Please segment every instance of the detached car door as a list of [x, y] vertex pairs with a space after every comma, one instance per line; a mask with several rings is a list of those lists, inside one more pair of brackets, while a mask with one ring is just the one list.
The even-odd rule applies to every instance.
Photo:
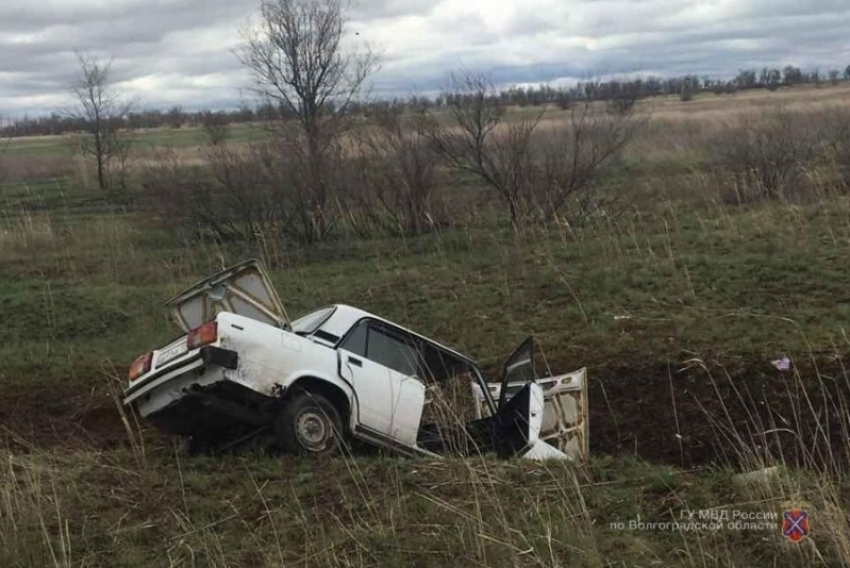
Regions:
[[375, 320], [361, 320], [349, 333], [338, 349], [340, 376], [352, 385], [357, 399], [357, 428], [367, 435], [411, 447], [415, 445], [425, 397], [425, 384], [416, 377], [418, 357], [418, 341], [402, 331]]

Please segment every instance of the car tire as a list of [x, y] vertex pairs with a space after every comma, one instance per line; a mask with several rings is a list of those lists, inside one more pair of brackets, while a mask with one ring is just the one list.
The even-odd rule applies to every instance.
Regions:
[[324, 456], [336, 454], [342, 447], [344, 438], [342, 421], [338, 412], [334, 405], [321, 395], [308, 392], [298, 392], [287, 400], [274, 422], [274, 433], [278, 442], [286, 452], [297, 455], [313, 455]]

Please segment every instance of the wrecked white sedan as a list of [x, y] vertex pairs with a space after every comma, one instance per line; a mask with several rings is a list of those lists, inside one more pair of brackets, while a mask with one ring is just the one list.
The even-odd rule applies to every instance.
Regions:
[[502, 457], [518, 456], [535, 459], [581, 459], [587, 454], [588, 437], [586, 376], [584, 370], [555, 377], [538, 378], [534, 368], [534, 343], [529, 338], [506, 362], [500, 384], [490, 384], [473, 360], [427, 338], [360, 309], [344, 305], [328, 306], [291, 323], [260, 262], [251, 260], [212, 276], [166, 303], [184, 335], [160, 349], [142, 355], [131, 365], [124, 402], [164, 432], [185, 437], [193, 451], [221, 451], [262, 438], [295, 455], [334, 453], [344, 445], [359, 441], [407, 455], [464, 454], [493, 451]]

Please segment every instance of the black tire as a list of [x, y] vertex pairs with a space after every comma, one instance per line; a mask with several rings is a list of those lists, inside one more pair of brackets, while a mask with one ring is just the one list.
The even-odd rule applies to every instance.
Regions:
[[344, 442], [343, 426], [339, 413], [332, 403], [321, 395], [300, 391], [287, 400], [274, 422], [274, 433], [278, 442], [286, 452], [297, 455], [315, 455], [326, 456], [338, 453]]

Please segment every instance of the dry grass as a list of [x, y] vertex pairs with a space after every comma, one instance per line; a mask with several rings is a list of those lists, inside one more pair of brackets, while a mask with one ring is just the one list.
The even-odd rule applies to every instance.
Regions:
[[[815, 460], [805, 469], [794, 469], [782, 461], [766, 460], [761, 447], [739, 438], [731, 444], [741, 463], [729, 468], [712, 468], [688, 472], [624, 459], [594, 459], [583, 468], [559, 463], [498, 463], [482, 457], [442, 461], [344, 457], [324, 462], [256, 456], [188, 460], [162, 450], [140, 463], [127, 453], [101, 454], [2, 456], [5, 466], [0, 478], [0, 556], [4, 566], [140, 566], [153, 564], [175, 566], [436, 566], [453, 565], [587, 567], [630, 565], [698, 566], [775, 565], [797, 567], [846, 565], [850, 560], [850, 520], [846, 493], [847, 471]], [[797, 545], [785, 541], [779, 529], [783, 510], [806, 509], [813, 532]], [[766, 515], [770, 526], [755, 526], [734, 515]], [[699, 529], [675, 527], [690, 520], [704, 523]], [[745, 481], [736, 475], [741, 471], [757, 471]], [[770, 430], [757, 430], [754, 438], [771, 435]], [[727, 515], [708, 520], [710, 511]], [[720, 427], [725, 417], [710, 416]], [[792, 445], [782, 449], [789, 454], [799, 449]], [[775, 467], [767, 473], [757, 473], [763, 467]], [[720, 527], [706, 526], [719, 518]]]

